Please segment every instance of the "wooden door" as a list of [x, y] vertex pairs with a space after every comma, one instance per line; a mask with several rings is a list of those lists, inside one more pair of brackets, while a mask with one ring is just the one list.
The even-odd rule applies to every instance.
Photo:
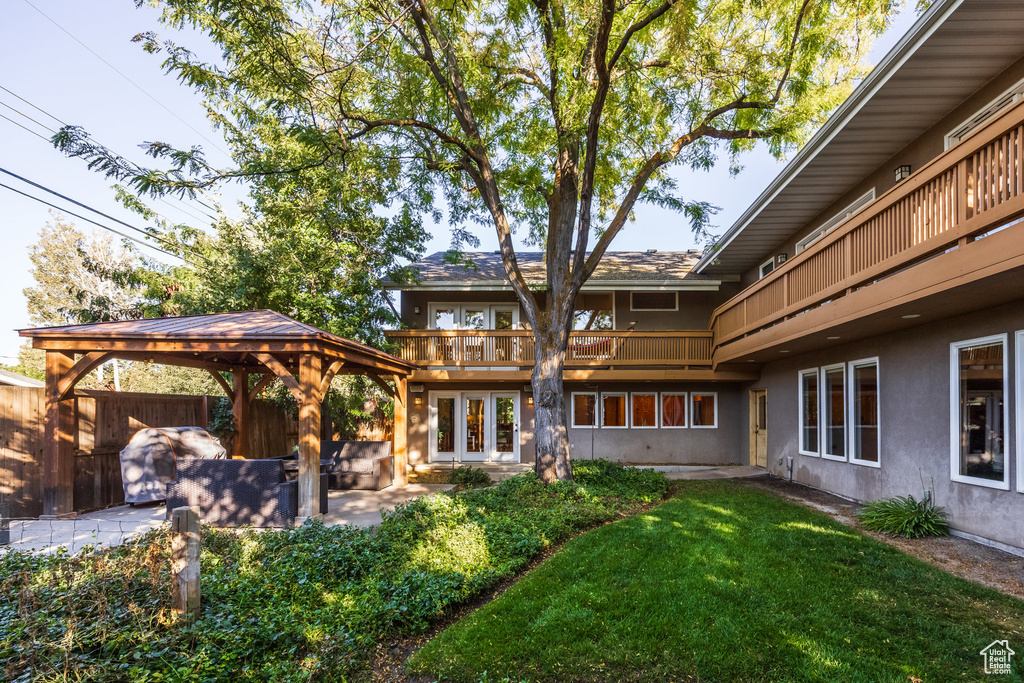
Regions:
[[750, 391], [750, 426], [751, 430], [750, 439], [750, 464], [761, 467], [766, 467], [767, 463], [767, 391], [762, 389]]

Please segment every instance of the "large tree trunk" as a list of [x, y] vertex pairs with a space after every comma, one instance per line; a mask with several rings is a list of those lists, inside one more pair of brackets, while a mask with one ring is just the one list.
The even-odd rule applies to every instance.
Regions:
[[568, 332], [563, 325], [551, 325], [550, 321], [545, 321], [535, 328], [535, 363], [532, 375], [532, 383], [534, 398], [534, 437], [536, 448], [535, 471], [542, 481], [549, 483], [559, 480], [572, 481], [563, 378], [563, 371], [568, 340]]

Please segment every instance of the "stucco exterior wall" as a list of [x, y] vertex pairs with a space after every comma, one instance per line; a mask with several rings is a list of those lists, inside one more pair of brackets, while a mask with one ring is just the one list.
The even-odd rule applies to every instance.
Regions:
[[[947, 509], [954, 529], [1019, 548], [1024, 548], [1024, 494], [1017, 491], [1018, 458], [1016, 405], [1018, 400], [1014, 331], [1024, 329], [1024, 302], [1003, 306], [768, 364], [763, 369], [760, 381], [746, 387], [768, 389], [768, 470], [777, 476], [787, 477], [786, 457], [794, 459], [793, 478], [797, 481], [861, 501], [911, 494], [920, 499], [924, 488], [933, 488], [936, 502]], [[1010, 491], [951, 481], [950, 410], [950, 343], [1003, 333], [1009, 335], [1004, 354], [1009, 380], [1003, 394], [1009, 410], [1004, 449], [1009, 475]], [[881, 448], [879, 468], [799, 454], [798, 371], [870, 357], [879, 358], [879, 391]]]

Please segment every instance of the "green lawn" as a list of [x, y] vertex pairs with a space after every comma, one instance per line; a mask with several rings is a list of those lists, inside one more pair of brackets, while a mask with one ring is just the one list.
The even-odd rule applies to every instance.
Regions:
[[[677, 497], [653, 510], [580, 536], [504, 594], [440, 634], [409, 661], [409, 671], [450, 680], [477, 681], [486, 670], [488, 681], [507, 676], [515, 680], [566, 681], [851, 681], [907, 683], [911, 675], [926, 681], [1024, 681], [1024, 603], [944, 573], [815, 512], [733, 482], [690, 482]], [[985, 676], [979, 651], [996, 639], [1008, 639], [1017, 656], [1012, 676]]]

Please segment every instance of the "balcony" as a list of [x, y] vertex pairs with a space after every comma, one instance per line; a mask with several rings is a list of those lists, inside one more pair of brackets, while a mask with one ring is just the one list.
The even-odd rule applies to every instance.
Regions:
[[[714, 364], [745, 359], [768, 360], [772, 358], [759, 352], [846, 324], [856, 337], [888, 330], [879, 320], [883, 312], [917, 304], [934, 309], [937, 317], [951, 314], [949, 304], [963, 305], [962, 295], [956, 303], [950, 293], [984, 277], [993, 278], [1021, 267], [1024, 250], [1024, 225], [1012, 224], [1024, 214], [1024, 103], [1020, 103], [941, 155], [789, 261], [718, 308], [713, 314], [711, 327], [715, 335]], [[1012, 292], [979, 287], [986, 295], [972, 304], [977, 309], [1012, 299]]]
[[[615, 379], [717, 379], [711, 369], [712, 334], [710, 330], [688, 331], [578, 331], [571, 334], [566, 360], [566, 380], [598, 378]], [[388, 337], [400, 345], [395, 354], [420, 366], [421, 370], [413, 375], [415, 380], [444, 379], [520, 379], [529, 377], [535, 358], [535, 342], [530, 330], [403, 330], [387, 332]], [[509, 371], [520, 371], [513, 376]]]

